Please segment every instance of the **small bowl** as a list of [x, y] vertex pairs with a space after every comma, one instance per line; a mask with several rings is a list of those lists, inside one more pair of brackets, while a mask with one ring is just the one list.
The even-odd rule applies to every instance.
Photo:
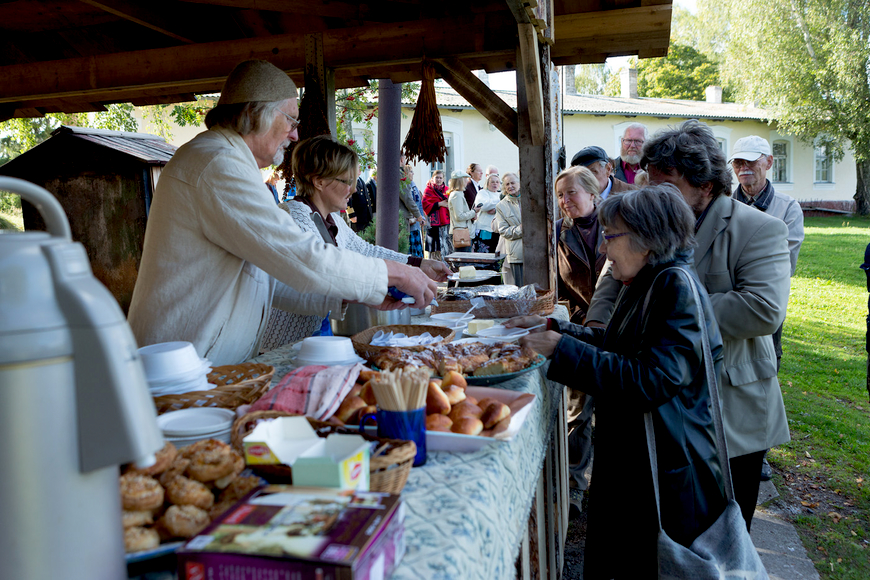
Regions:
[[193, 345], [189, 342], [178, 341], [172, 342], [159, 343], [139, 348], [138, 352], [148, 381], [165, 381], [180, 376], [190, 375], [203, 368], [204, 360], [199, 357]]
[[475, 318], [475, 317], [472, 313], [466, 314], [463, 312], [445, 312], [431, 315], [430, 319], [440, 326], [453, 326], [459, 323], [464, 323], [466, 324]]
[[516, 341], [520, 338], [529, 334], [528, 330], [516, 328], [507, 328], [500, 325], [495, 326], [478, 331], [477, 336], [489, 339], [496, 339], [501, 341], [510, 342]]
[[344, 361], [358, 358], [355, 352], [350, 338], [335, 336], [306, 337], [302, 342], [297, 357], [313, 364], [320, 362], [327, 363], [335, 361]]

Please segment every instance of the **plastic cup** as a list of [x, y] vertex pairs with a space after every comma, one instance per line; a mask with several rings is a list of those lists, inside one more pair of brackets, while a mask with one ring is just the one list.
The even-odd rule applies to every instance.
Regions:
[[177, 376], [190, 374], [203, 368], [203, 360], [198, 355], [193, 345], [189, 342], [178, 341], [154, 344], [140, 348], [138, 352], [148, 381], [164, 381]]
[[315, 362], [320, 361], [324, 362], [350, 360], [357, 357], [350, 338], [334, 336], [319, 336], [317, 337], [308, 337], [303, 340], [298, 353], [298, 358], [308, 361]]

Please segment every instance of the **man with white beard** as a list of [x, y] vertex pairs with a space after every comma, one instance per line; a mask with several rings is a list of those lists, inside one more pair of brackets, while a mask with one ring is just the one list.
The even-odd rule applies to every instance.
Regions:
[[639, 164], [642, 154], [644, 143], [647, 141], [648, 133], [646, 126], [640, 123], [632, 123], [625, 128], [621, 141], [620, 156], [614, 160], [615, 166], [615, 170], [614, 177], [629, 184], [634, 184], [636, 174], [640, 171]]
[[438, 286], [433, 278], [446, 280], [446, 267], [426, 270], [391, 261], [373, 258], [327, 244], [320, 236], [302, 230], [286, 212], [278, 208], [262, 181], [260, 169], [283, 161], [285, 148], [298, 138], [298, 109], [296, 85], [283, 71], [264, 60], [248, 60], [235, 67], [225, 82], [218, 104], [204, 119], [208, 129], [178, 149], [161, 174], [148, 217], [142, 257], [128, 318], [139, 346], [172, 341], [192, 342], [198, 354], [216, 366], [238, 364], [257, 354], [272, 306], [296, 313], [324, 316], [329, 312], [341, 312], [343, 301], [356, 301], [386, 309], [408, 306], [384, 296], [392, 286], [415, 298], [417, 304], [429, 305]]

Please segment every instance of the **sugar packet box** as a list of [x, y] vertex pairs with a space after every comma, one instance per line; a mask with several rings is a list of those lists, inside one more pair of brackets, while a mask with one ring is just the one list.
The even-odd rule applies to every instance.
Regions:
[[388, 579], [404, 554], [404, 507], [399, 496], [385, 493], [278, 485], [267, 485], [256, 490], [177, 551], [179, 580], [381, 580]]

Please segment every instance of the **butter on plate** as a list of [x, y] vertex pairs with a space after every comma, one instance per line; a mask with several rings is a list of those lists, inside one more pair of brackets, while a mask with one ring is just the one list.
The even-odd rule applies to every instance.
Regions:
[[459, 269], [459, 279], [471, 279], [476, 278], [477, 272], [474, 266], [461, 266]]
[[493, 320], [487, 320], [472, 320], [468, 323], [468, 327], [466, 333], [470, 335], [475, 335], [481, 330], [492, 327], [495, 324]]

